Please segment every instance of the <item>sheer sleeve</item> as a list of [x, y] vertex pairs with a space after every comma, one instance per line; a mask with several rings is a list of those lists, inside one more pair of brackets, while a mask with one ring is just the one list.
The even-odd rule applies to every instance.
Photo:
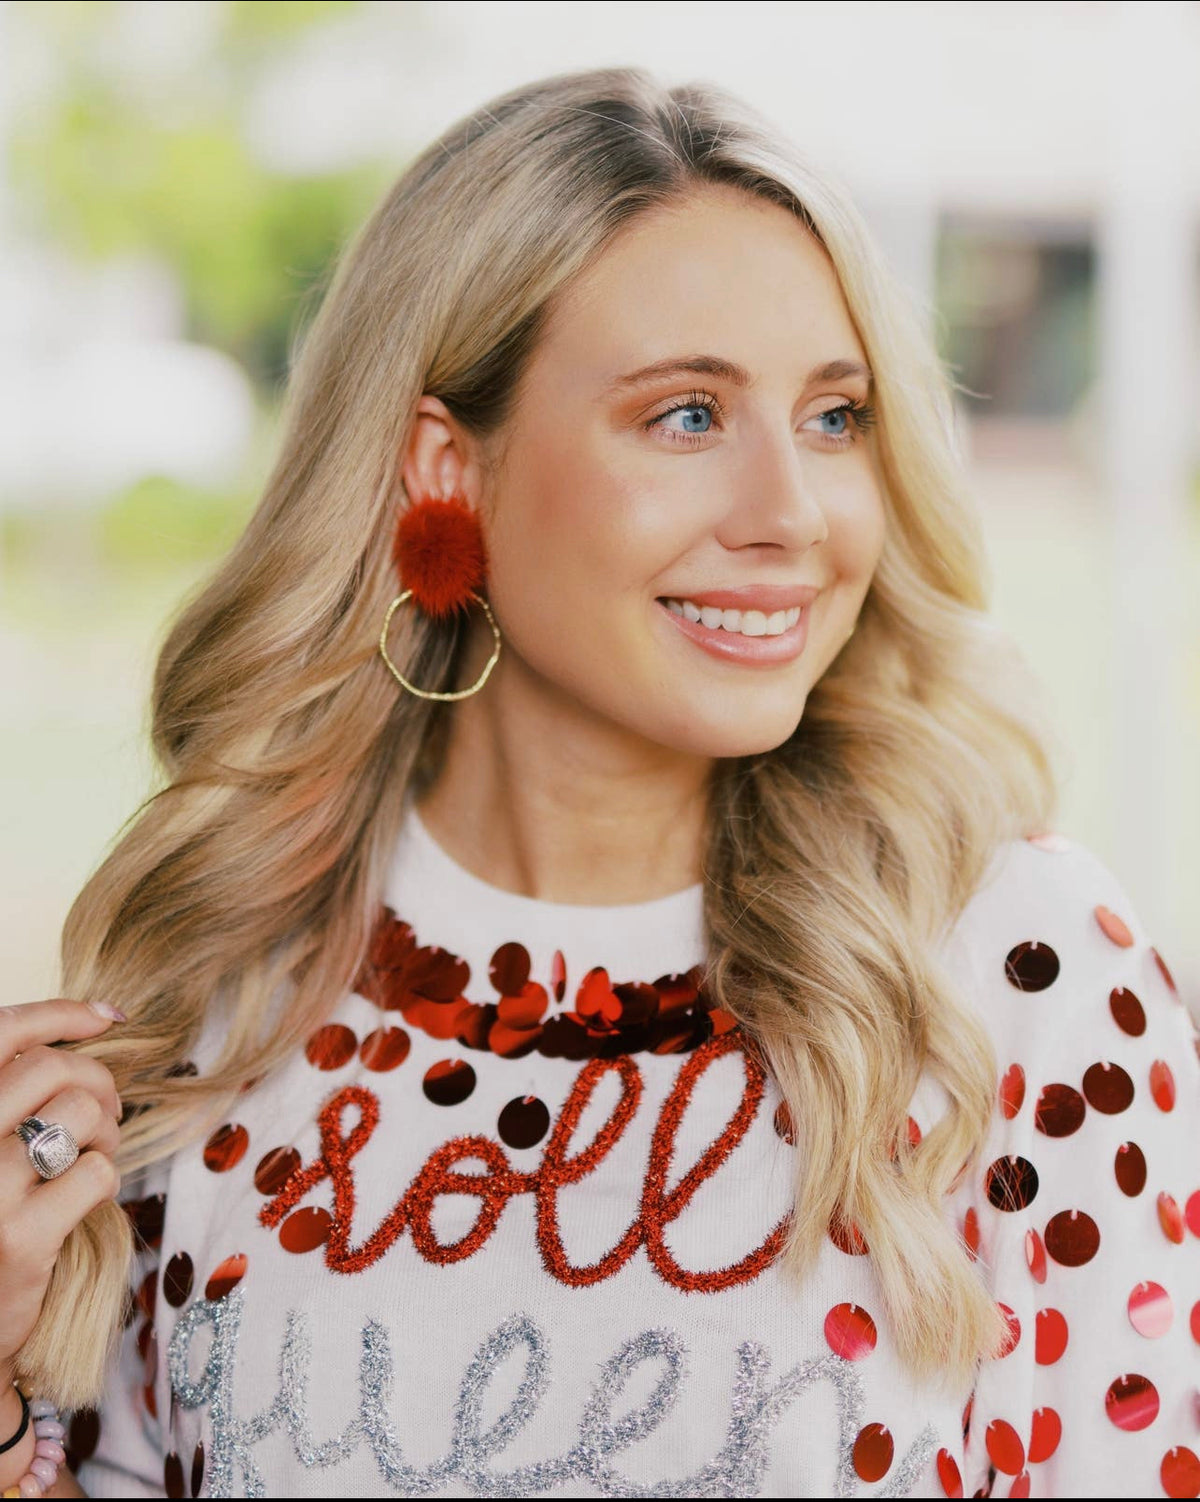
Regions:
[[102, 1401], [97, 1409], [80, 1409], [69, 1416], [66, 1457], [86, 1495], [108, 1497], [162, 1497], [183, 1492], [165, 1490], [164, 1455], [155, 1379], [159, 1355], [154, 1322], [160, 1272], [159, 1265], [166, 1205], [167, 1163], [159, 1163], [126, 1178], [119, 1198], [134, 1228], [136, 1253], [131, 1273], [131, 1312], [111, 1364]]
[[1011, 1327], [1008, 1353], [984, 1366], [966, 1415], [966, 1495], [1074, 1497], [1198, 1497], [1200, 1490], [1200, 1062], [1195, 1024], [1115, 875], [1087, 848], [1050, 835], [1013, 853], [1013, 879], [984, 900], [983, 987], [1000, 1056], [1001, 1079], [992, 1132], [982, 1164], [959, 1194], [964, 1237], [985, 1267]]

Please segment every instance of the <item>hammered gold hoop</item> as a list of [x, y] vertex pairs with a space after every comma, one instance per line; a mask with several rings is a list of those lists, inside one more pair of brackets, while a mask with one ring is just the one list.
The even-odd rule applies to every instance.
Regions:
[[405, 689], [425, 699], [444, 701], [460, 700], [474, 694], [482, 688], [500, 655], [501, 636], [487, 601], [472, 591], [469, 596], [482, 607], [492, 631], [495, 643], [491, 656], [473, 686], [464, 690], [442, 692], [422, 690], [409, 683], [402, 675], [389, 656], [386, 643], [390, 621], [396, 609], [413, 594], [412, 589], [405, 589], [390, 605], [386, 615], [379, 642], [380, 651], [391, 672]]

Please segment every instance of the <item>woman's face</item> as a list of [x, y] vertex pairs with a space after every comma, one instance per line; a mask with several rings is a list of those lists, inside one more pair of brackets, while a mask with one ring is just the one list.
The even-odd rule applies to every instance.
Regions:
[[704, 757], [740, 756], [773, 748], [794, 732], [810, 690], [847, 641], [883, 547], [884, 509], [866, 420], [843, 408], [871, 398], [864, 355], [827, 256], [790, 212], [732, 189], [713, 188], [677, 208], [640, 217], [565, 292], [529, 365], [487, 510], [488, 595], [504, 638], [509, 670], [530, 674], [553, 692], [657, 744]]

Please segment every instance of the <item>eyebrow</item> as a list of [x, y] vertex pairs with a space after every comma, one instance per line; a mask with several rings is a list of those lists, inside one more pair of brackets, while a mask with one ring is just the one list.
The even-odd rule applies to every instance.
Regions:
[[[681, 357], [668, 357], [617, 378], [606, 388], [605, 395], [613, 395], [667, 376], [685, 373], [708, 375], [742, 388], [749, 386], [753, 379], [749, 371], [742, 366], [718, 356], [701, 354]], [[859, 377], [865, 378], [869, 387], [873, 387], [874, 379], [870, 368], [859, 361], [842, 358], [820, 364], [809, 371], [805, 384]]]

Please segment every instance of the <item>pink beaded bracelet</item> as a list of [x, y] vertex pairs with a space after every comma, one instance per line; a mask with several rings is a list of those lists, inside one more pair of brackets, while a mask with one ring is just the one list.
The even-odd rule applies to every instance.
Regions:
[[28, 1471], [13, 1485], [0, 1494], [4, 1498], [26, 1498], [43, 1496], [55, 1484], [59, 1468], [65, 1461], [65, 1453], [62, 1441], [67, 1430], [60, 1420], [58, 1408], [46, 1399], [36, 1399], [29, 1403], [29, 1411], [34, 1422], [35, 1454]]

